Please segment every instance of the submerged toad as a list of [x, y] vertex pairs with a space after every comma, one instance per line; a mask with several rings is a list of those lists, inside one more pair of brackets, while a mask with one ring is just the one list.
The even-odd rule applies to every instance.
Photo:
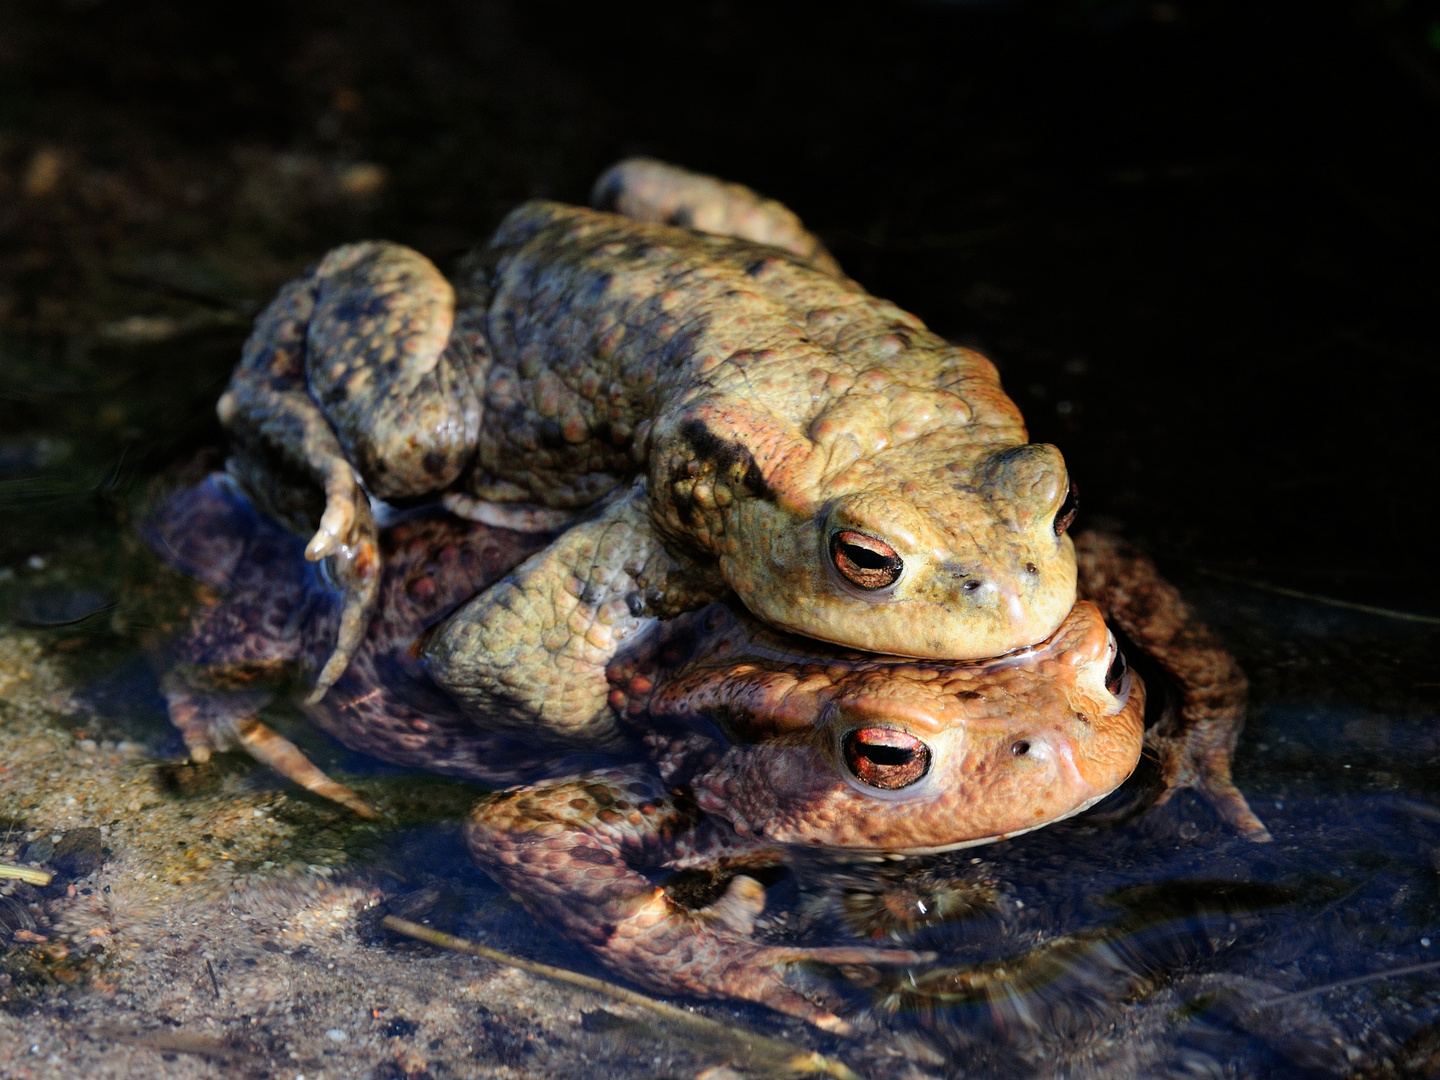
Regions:
[[1058, 450], [1031, 443], [989, 360], [937, 337], [916, 318], [852, 283], [792, 212], [741, 187], [638, 159], [616, 166], [597, 183], [596, 200], [619, 214], [539, 201], [518, 207], [451, 285], [423, 255], [391, 243], [347, 244], [284, 290], [260, 317], [218, 411], [236, 449], [231, 469], [272, 513], [312, 536], [306, 557], [325, 560], [348, 596], [333, 655], [317, 676], [316, 699], [339, 677], [369, 623], [379, 587], [381, 557], [367, 495], [387, 501], [442, 497], [450, 510], [482, 522], [563, 530], [505, 582], [471, 601], [427, 646], [433, 677], [471, 714], [524, 733], [538, 721], [590, 747], [615, 746], [622, 735], [607, 702], [606, 667], [625, 641], [658, 621], [733, 596], [767, 625], [843, 646], [902, 656], [949, 660], [994, 657], [1050, 637], [1075, 599], [1072, 487]]
[[[764, 892], [743, 870], [780, 861], [790, 845], [859, 852], [927, 852], [997, 840], [1075, 814], [1127, 778], [1140, 755], [1143, 694], [1092, 603], [1080, 602], [1051, 640], [1000, 660], [968, 665], [867, 656], [776, 633], [735, 608], [719, 604], [666, 621], [628, 642], [610, 665], [608, 706], [626, 737], [627, 753], [600, 757], [537, 726], [528, 740], [476, 723], [430, 680], [414, 646], [428, 628], [546, 542], [544, 538], [426, 512], [379, 534], [384, 566], [378, 607], [352, 663], [325, 700], [305, 706], [316, 723], [346, 745], [393, 762], [520, 788], [482, 798], [466, 827], [471, 851], [486, 870], [529, 907], [634, 981], [660, 991], [754, 1000], [835, 1029], [842, 1022], [783, 982], [788, 961], [862, 963], [915, 958], [859, 948], [809, 949], [763, 945], [749, 934]], [[176, 645], [163, 683], [172, 718], [198, 759], [236, 743], [304, 785], [369, 814], [355, 793], [327, 778], [256, 715], [289, 674], [307, 675], [326, 658], [344, 599], [302, 555], [303, 541], [257, 514], [229, 478], [218, 476], [167, 501], [150, 525], [150, 540], [167, 559], [226, 595], [198, 613]], [[1154, 628], [1162, 663], [1173, 645], [1196, 657], [1181, 690], [1184, 719], [1146, 738], [1168, 765], [1167, 780], [1244, 804], [1227, 777], [1245, 687], [1147, 563], [1103, 543], [1084, 547], [1099, 596], [1141, 633]], [[686, 910], [651, 880], [660, 871], [705, 867], [736, 874], [722, 899], [700, 911]]]

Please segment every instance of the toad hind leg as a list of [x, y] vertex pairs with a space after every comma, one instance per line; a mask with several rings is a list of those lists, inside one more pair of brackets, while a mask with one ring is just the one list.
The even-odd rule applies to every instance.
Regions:
[[1244, 722], [1248, 685], [1245, 674], [1209, 627], [1202, 623], [1150, 560], [1125, 541], [1104, 532], [1085, 531], [1076, 538], [1080, 596], [1095, 602], [1111, 622], [1156, 661], [1178, 690], [1179, 708], [1146, 732], [1145, 746], [1157, 754], [1166, 789], [1156, 802], [1163, 805], [1179, 788], [1191, 788], [1201, 795], [1228, 825], [1258, 843], [1273, 839], [1233, 781], [1231, 771], [1235, 747]]
[[592, 205], [637, 220], [675, 225], [714, 235], [743, 239], [778, 247], [800, 257], [816, 269], [835, 277], [844, 277], [842, 269], [817, 236], [807, 230], [795, 213], [778, 201], [765, 198], [744, 185], [693, 172], [657, 160], [639, 157], [623, 160], [607, 170], [597, 179], [592, 192]]
[[254, 715], [271, 699], [271, 692], [262, 686], [240, 691], [218, 689], [214, 684], [217, 673], [223, 682], [223, 671], [206, 672], [197, 679], [197, 673], [180, 668], [170, 671], [161, 683], [171, 721], [181, 733], [192, 760], [203, 765], [214, 752], [240, 747], [256, 760], [317, 795], [345, 806], [363, 818], [374, 819], [379, 815], [352, 790], [330, 778], [289, 741]]
[[282, 775], [317, 795], [343, 805], [362, 818], [373, 821], [380, 815], [351, 789], [332, 779], [310, 761], [299, 748], [257, 718], [252, 717], [236, 725], [237, 742], [255, 759], [269, 766]]
[[[319, 675], [310, 700], [317, 701], [344, 671], [374, 612], [379, 580], [377, 532], [366, 491], [383, 498], [423, 495], [453, 482], [473, 454], [479, 425], [479, 406], [468, 366], [474, 358], [463, 341], [450, 342], [454, 310], [454, 292], [435, 267], [420, 254], [395, 244], [361, 243], [335, 249], [308, 275], [286, 286], [258, 319], [217, 412], [236, 445], [231, 469], [274, 516], [298, 531], [315, 530], [304, 554], [312, 561], [327, 560], [330, 576], [346, 598], [335, 650]], [[282, 480], [292, 475], [310, 479], [324, 493], [323, 509]]]
[[[723, 900], [698, 912], [680, 906], [638, 869], [664, 865], [700, 819], [697, 808], [672, 794], [645, 768], [634, 766], [487, 796], [472, 811], [464, 830], [471, 853], [489, 874], [539, 918], [559, 926], [565, 936], [586, 946], [608, 967], [636, 983], [662, 993], [750, 1000], [841, 1034], [850, 1031], [844, 1020], [786, 984], [779, 974], [786, 964], [914, 964], [926, 959], [919, 953], [863, 947], [805, 948], [762, 945], [749, 936], [746, 915], [757, 907], [751, 879], [738, 876]], [[736, 850], [740, 862], [761, 861], [767, 852]]]

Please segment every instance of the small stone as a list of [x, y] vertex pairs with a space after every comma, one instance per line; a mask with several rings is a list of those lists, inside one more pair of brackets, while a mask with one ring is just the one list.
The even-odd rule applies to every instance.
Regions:
[[54, 844], [48, 836], [43, 836], [27, 844], [22, 858], [25, 862], [36, 864], [44, 864], [49, 862], [54, 850]]
[[83, 877], [93, 872], [103, 861], [104, 855], [100, 830], [94, 826], [68, 830], [54, 846], [51, 864], [58, 873], [73, 877]]
[[348, 1040], [348, 1036], [346, 1032], [337, 1028], [333, 1028], [326, 1031], [326, 1037], [331, 1041], [337, 1043], [343, 1043]]

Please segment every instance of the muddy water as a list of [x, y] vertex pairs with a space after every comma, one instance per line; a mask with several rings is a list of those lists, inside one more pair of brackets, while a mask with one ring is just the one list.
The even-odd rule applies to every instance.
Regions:
[[387, 934], [378, 920], [394, 913], [525, 957], [595, 974], [591, 961], [531, 919], [460, 856], [456, 822], [476, 789], [383, 767], [318, 738], [285, 706], [266, 717], [389, 814], [382, 825], [359, 822], [234, 755], [190, 766], [167, 726], [147, 657], [197, 597], [143, 547], [133, 526], [160, 478], [220, 460], [213, 406], [253, 313], [278, 285], [335, 242], [384, 234], [451, 263], [519, 199], [538, 194], [579, 200], [604, 164], [637, 149], [737, 177], [791, 202], [863, 283], [994, 356], [1037, 437], [1061, 444], [1083, 486], [1087, 512], [1143, 542], [1238, 654], [1254, 686], [1235, 774], [1276, 841], [1244, 843], [1186, 796], [1135, 821], [1093, 815], [980, 851], [884, 866], [807, 865], [772, 885], [769, 934], [814, 945], [872, 935], [937, 952], [936, 965], [900, 982], [833, 978], [863, 1034], [837, 1041], [758, 1010], [702, 1005], [704, 1014], [834, 1056], [864, 1076], [1432, 1076], [1440, 1052], [1440, 819], [1439, 579], [1430, 556], [1435, 335], [1436, 31], [1418, 6], [1102, 4], [796, 7], [784, 26], [759, 5], [713, 4], [684, 14], [636, 4], [623, 19], [544, 4], [252, 6], [228, 24], [154, 6], [94, 2], [0, 11], [0, 842], [0, 861], [49, 867], [53, 885], [0, 884], [0, 1076], [700, 1076], [708, 1068], [776, 1075], [777, 1062], [701, 1041], [630, 1006]]

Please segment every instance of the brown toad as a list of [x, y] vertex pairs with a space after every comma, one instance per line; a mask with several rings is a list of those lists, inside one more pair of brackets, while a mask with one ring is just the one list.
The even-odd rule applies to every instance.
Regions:
[[[633, 981], [662, 992], [750, 999], [836, 1029], [843, 1023], [784, 983], [790, 961], [861, 963], [914, 959], [855, 947], [807, 949], [760, 944], [750, 933], [764, 893], [743, 871], [782, 860], [788, 848], [915, 854], [998, 840], [1078, 812], [1125, 780], [1139, 757], [1144, 694], [1091, 603], [1080, 602], [1051, 640], [1002, 659], [966, 665], [862, 655], [771, 631], [736, 608], [718, 604], [665, 621], [629, 641], [608, 668], [609, 705], [628, 742], [625, 757], [585, 755], [539, 726], [526, 739], [476, 723], [429, 679], [414, 646], [427, 629], [543, 545], [548, 538], [461, 521], [428, 511], [380, 533], [384, 569], [378, 609], [350, 666], [324, 700], [305, 706], [316, 724], [348, 746], [393, 762], [520, 788], [483, 797], [471, 815], [466, 837], [479, 864], [525, 905]], [[230, 479], [218, 476], [167, 501], [150, 526], [151, 541], [168, 559], [225, 595], [200, 610], [175, 646], [164, 684], [172, 718], [198, 758], [236, 743], [304, 785], [368, 814], [357, 795], [326, 777], [256, 715], [290, 670], [308, 676], [325, 660], [344, 600], [302, 555], [302, 541], [255, 513]], [[1182, 708], [1144, 736], [1171, 786], [1195, 786], [1240, 827], [1263, 831], [1227, 778], [1245, 694], [1244, 678], [1147, 562], [1113, 542], [1081, 537], [1083, 582], [1176, 679]], [[686, 909], [653, 881], [658, 872], [701, 868], [736, 875], [721, 900], [699, 911]]]
[[[989, 360], [937, 337], [916, 318], [852, 283], [792, 212], [745, 189], [640, 159], [619, 164], [597, 183], [596, 200], [619, 214], [535, 201], [509, 214], [487, 249], [463, 265], [453, 287], [423, 255], [391, 243], [359, 243], [336, 249], [263, 312], [218, 411], [236, 446], [231, 468], [274, 514], [313, 534], [306, 557], [325, 560], [350, 597], [334, 654], [317, 677], [316, 698], [340, 675], [369, 623], [379, 579], [376, 529], [367, 495], [391, 502], [441, 496], [452, 511], [481, 521], [565, 530], [499, 587], [476, 598], [430, 642], [433, 675], [472, 714], [525, 731], [537, 721], [598, 748], [620, 734], [606, 702], [605, 668], [625, 639], [663, 619], [733, 595], [769, 626], [848, 647], [921, 659], [993, 658], [1049, 637], [1069, 612], [1075, 596], [1072, 488], [1058, 450], [1031, 443]], [[298, 476], [324, 488], [323, 506], [288, 481]]]

